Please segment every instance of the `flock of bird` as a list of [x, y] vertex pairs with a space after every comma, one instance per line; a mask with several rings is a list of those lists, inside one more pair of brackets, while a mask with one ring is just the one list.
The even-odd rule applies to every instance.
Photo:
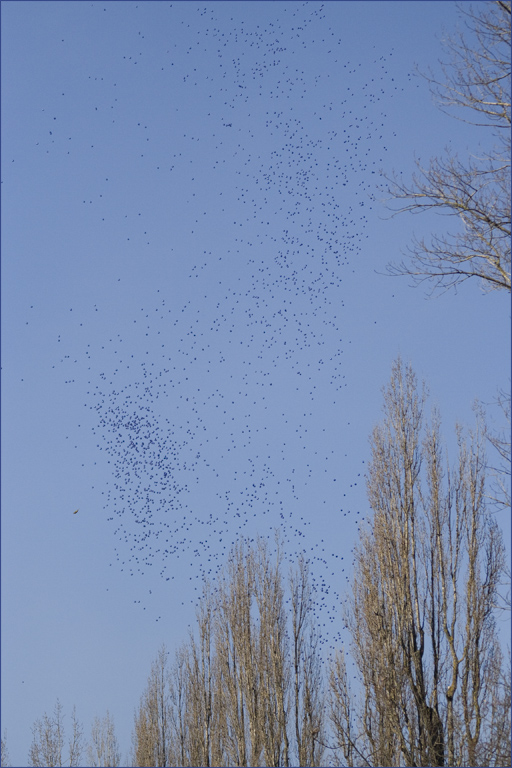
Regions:
[[[346, 61], [338, 30], [331, 26], [332, 7], [314, 3], [146, 4], [108, 4], [105, 12], [140, 13], [140, 26], [113, 72], [92, 73], [83, 87], [84, 139], [78, 149], [64, 128], [66, 107], [58, 118], [48, 114], [48, 137], [39, 144], [45, 154], [71, 153], [103, 170], [84, 183], [82, 204], [98, 238], [117, 239], [118, 258], [126, 263], [112, 286], [112, 301], [125, 310], [113, 320], [100, 301], [74, 323], [97, 329], [79, 349], [72, 323], [60, 336], [62, 369], [69, 384], [84, 385], [91, 429], [112, 473], [104, 490], [104, 513], [112, 524], [117, 567], [151, 587], [156, 577], [172, 586], [188, 575], [191, 593], [175, 599], [197, 600], [204, 578], [214, 581], [236, 537], [283, 534], [286, 561], [294, 564], [301, 552], [310, 560], [323, 642], [333, 642], [329, 627], [337, 623], [350, 569], [349, 541], [354, 542], [360, 513], [344, 508], [344, 496], [364, 472], [344, 474], [350, 418], [343, 394], [353, 375], [343, 361], [351, 340], [344, 298], [363, 247], [372, 206], [370, 199], [389, 136], [385, 106], [398, 87], [387, 70], [390, 55], [362, 65]], [[158, 278], [138, 293], [136, 276], [145, 262]], [[110, 154], [120, 162], [94, 165], [94, 153]], [[155, 12], [164, 18], [158, 39], [150, 18]]]

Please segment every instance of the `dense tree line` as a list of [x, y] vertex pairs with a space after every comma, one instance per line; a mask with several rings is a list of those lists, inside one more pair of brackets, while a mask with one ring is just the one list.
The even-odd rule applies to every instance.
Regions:
[[301, 560], [286, 586], [278, 541], [273, 553], [264, 539], [251, 543], [241, 538], [233, 548], [215, 589], [206, 584], [197, 615], [197, 631], [170, 659], [165, 649], [160, 649], [136, 715], [133, 751], [133, 765], [321, 765], [323, 754], [322, 739], [324, 728], [323, 685], [312, 612], [314, 606], [306, 560]]
[[[456, 430], [458, 457], [449, 463], [444, 454], [439, 415], [435, 408], [427, 420], [425, 387], [419, 385], [412, 368], [396, 360], [384, 397], [384, 419], [371, 434], [371, 459], [367, 475], [368, 502], [372, 512], [356, 546], [351, 593], [345, 617], [350, 643], [328, 662], [318, 651], [319, 632], [315, 619], [315, 595], [305, 557], [286, 573], [277, 535], [272, 547], [265, 539], [237, 541], [215, 583], [206, 583], [198, 606], [195, 630], [172, 655], [164, 646], [158, 652], [134, 716], [132, 766], [323, 766], [510, 766], [510, 674], [496, 630], [499, 590], [506, 563], [502, 534], [486, 492], [487, 472], [485, 429], [479, 414], [471, 431]], [[65, 758], [61, 706], [58, 701], [54, 713], [34, 723], [29, 765], [79, 765], [84, 752], [83, 731], [73, 710], [72, 733]], [[96, 720], [87, 754], [90, 765], [120, 765], [120, 754], [109, 713], [103, 720]], [[352, 686], [347, 670], [351, 662], [357, 673]]]

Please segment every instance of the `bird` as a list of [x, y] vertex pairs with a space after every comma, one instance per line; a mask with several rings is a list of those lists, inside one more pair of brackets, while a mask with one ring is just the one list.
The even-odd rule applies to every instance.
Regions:
[[79, 510], [80, 509], [78, 509], [74, 511], [73, 514], [77, 514]]

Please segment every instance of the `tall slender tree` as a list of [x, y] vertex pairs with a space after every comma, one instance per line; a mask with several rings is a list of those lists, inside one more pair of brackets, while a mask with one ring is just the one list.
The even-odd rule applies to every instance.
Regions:
[[169, 672], [168, 653], [164, 645], [158, 652], [157, 657], [152, 666], [146, 689], [142, 695], [138, 710], [135, 716], [135, 726], [133, 740], [134, 764], [138, 766], [169, 766], [170, 731], [171, 727], [169, 708], [169, 691], [168, 678]]
[[482, 424], [467, 435], [457, 429], [458, 461], [452, 470], [443, 459], [439, 415], [434, 411], [430, 424], [424, 424], [425, 388], [419, 387], [412, 368], [396, 361], [384, 398], [384, 422], [375, 428], [371, 439], [372, 459], [367, 479], [368, 499], [374, 514], [356, 549], [353, 589], [347, 619], [352, 639], [352, 654], [363, 690], [357, 704], [348, 686], [345, 657], [339, 657], [330, 670], [331, 717], [339, 750], [346, 764], [442, 766], [447, 765], [496, 765], [510, 759], [510, 741], [502, 737], [510, 723], [510, 700], [500, 681], [503, 668], [494, 615], [498, 587], [505, 561], [502, 535], [486, 504], [485, 483], [486, 464]]
[[108, 710], [103, 718], [95, 717], [92, 726], [90, 743], [88, 747], [88, 759], [89, 765], [100, 768], [109, 766], [116, 767], [121, 765], [121, 756], [119, 746], [115, 732], [115, 727], [113, 719]]
[[292, 644], [294, 721], [296, 748], [299, 766], [321, 766], [324, 753], [323, 745], [324, 725], [323, 680], [321, 670], [321, 660], [317, 645], [318, 639], [313, 611], [314, 601], [307, 559], [301, 554], [296, 570], [290, 574], [290, 583], [292, 618]]

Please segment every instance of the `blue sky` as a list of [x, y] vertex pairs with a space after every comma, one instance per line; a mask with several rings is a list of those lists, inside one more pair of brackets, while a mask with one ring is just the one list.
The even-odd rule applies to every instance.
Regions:
[[157, 650], [164, 641], [171, 651], [188, 635], [203, 574], [212, 578], [237, 535], [269, 535], [280, 526], [291, 563], [303, 549], [309, 554], [318, 591], [324, 653], [343, 640], [339, 611], [347, 586], [358, 521], [367, 511], [364, 476], [371, 430], [381, 417], [382, 391], [398, 353], [425, 379], [443, 416], [448, 448], [453, 448], [453, 423], [471, 423], [473, 399], [492, 402], [498, 386], [509, 386], [509, 296], [483, 293], [477, 283], [432, 300], [404, 279], [383, 276], [387, 262], [400, 259], [412, 235], [444, 230], [449, 220], [434, 216], [390, 218], [377, 189], [380, 170], [413, 173], [415, 156], [426, 161], [452, 143], [463, 157], [488, 136], [439, 112], [416, 69], [437, 68], [442, 33], [459, 23], [455, 2], [1, 2], [2, 58], [2, 723], [13, 765], [26, 764], [33, 722], [61, 700], [68, 720], [74, 703], [88, 737], [93, 716], [113, 715], [124, 758], [129, 752], [133, 715]]

